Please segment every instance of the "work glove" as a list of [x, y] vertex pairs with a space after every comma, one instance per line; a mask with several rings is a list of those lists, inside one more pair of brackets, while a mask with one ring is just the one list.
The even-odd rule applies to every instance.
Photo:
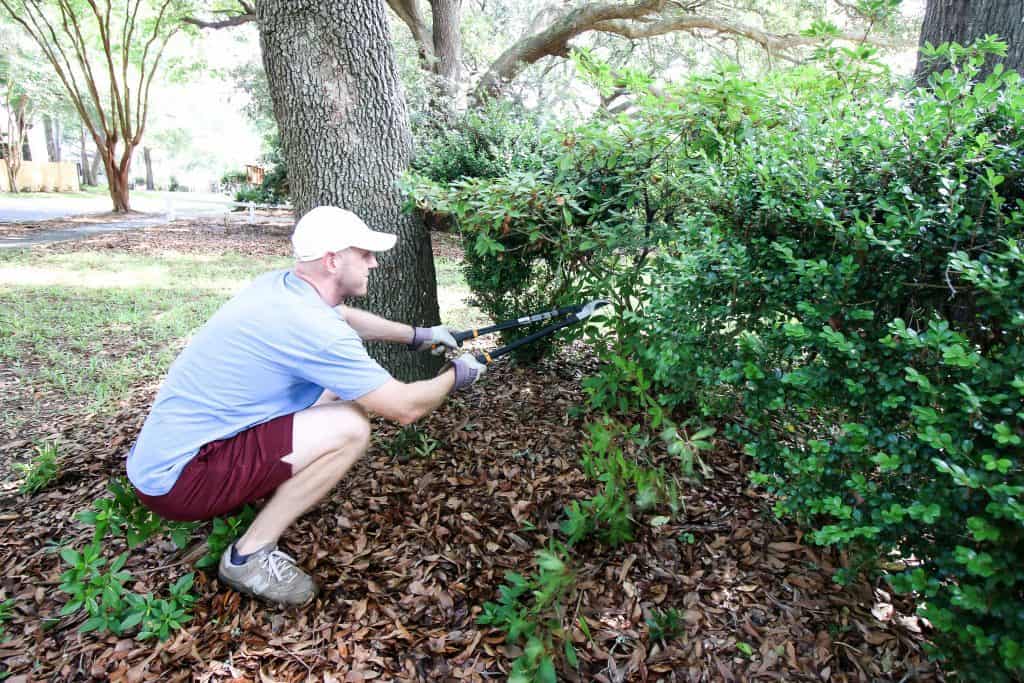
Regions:
[[428, 328], [418, 327], [414, 327], [414, 335], [413, 340], [409, 345], [410, 349], [420, 351], [431, 350], [434, 355], [440, 355], [444, 353], [446, 349], [458, 349], [458, 344], [448, 329], [444, 326], [439, 325]]
[[455, 359], [451, 364], [455, 371], [455, 382], [452, 392], [458, 391], [473, 384], [476, 381], [486, 372], [486, 365], [481, 363], [471, 353], [466, 353]]

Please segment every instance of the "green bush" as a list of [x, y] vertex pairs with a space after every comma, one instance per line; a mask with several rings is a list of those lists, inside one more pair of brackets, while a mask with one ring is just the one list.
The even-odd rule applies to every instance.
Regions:
[[[728, 67], [653, 96], [639, 76], [626, 75], [639, 107], [627, 117], [598, 116], [582, 125], [546, 132], [536, 165], [517, 167], [503, 176], [412, 178], [410, 185], [418, 208], [453, 217], [466, 240], [468, 280], [483, 309], [497, 319], [533, 307], [606, 295], [617, 308], [597, 350], [605, 365], [586, 385], [591, 408], [608, 412], [650, 411], [655, 406], [723, 420], [726, 433], [758, 461], [757, 482], [777, 494], [777, 512], [804, 522], [815, 542], [845, 548], [853, 561], [836, 579], [881, 571], [881, 561], [899, 555], [907, 567], [886, 577], [896, 591], [914, 593], [948, 669], [995, 681], [1024, 673], [1022, 450], [1024, 428], [1024, 92], [1018, 75], [997, 70], [980, 81], [977, 66], [1000, 45], [988, 39], [973, 48], [945, 47], [951, 68], [932, 76], [928, 88], [907, 91], [888, 76], [867, 47], [819, 49], [817, 64], [779, 72], [755, 84]], [[598, 498], [569, 510], [566, 532], [576, 539], [597, 531], [618, 542], [630, 533], [619, 521], [636, 502], [631, 470], [607, 452], [590, 456], [595, 474], [617, 482]], [[598, 85], [608, 88], [610, 76], [586, 62]]]
[[544, 165], [543, 142], [544, 124], [539, 114], [505, 101], [491, 100], [481, 107], [472, 109], [452, 120], [426, 117], [414, 121], [415, 152], [410, 168], [417, 174], [438, 183], [447, 183], [462, 179], [502, 177], [514, 170], [538, 169]]
[[[928, 88], [904, 93], [854, 64], [863, 54], [829, 51], [822, 71], [795, 72], [773, 87], [742, 85], [757, 94], [742, 130], [715, 131], [721, 144], [707, 156], [706, 167], [683, 181], [692, 202], [675, 241], [659, 253], [641, 360], [672, 403], [734, 420], [728, 433], [758, 460], [761, 472], [754, 479], [778, 494], [778, 513], [793, 515], [812, 528], [815, 542], [849, 548], [855, 561], [839, 578], [875, 568], [895, 551], [909, 566], [887, 578], [896, 590], [915, 594], [951, 667], [994, 680], [1024, 673], [1024, 580], [1022, 439], [1024, 435], [1024, 94], [1018, 74], [997, 72], [980, 82], [974, 77], [991, 43], [973, 49], [947, 48], [953, 67], [932, 77]], [[767, 111], [774, 125], [762, 125]]]
[[[546, 127], [537, 136], [538, 146], [501, 176], [485, 172], [459, 176], [433, 171], [412, 176], [407, 182], [415, 208], [454, 220], [464, 240], [466, 277], [477, 305], [496, 321], [599, 297], [611, 299], [617, 310], [609, 337], [610, 343], [640, 345], [634, 313], [641, 311], [643, 285], [651, 276], [651, 254], [658, 244], [671, 237], [679, 212], [687, 202], [676, 181], [681, 169], [701, 163], [691, 152], [692, 137], [703, 142], [703, 133], [679, 135], [684, 122], [703, 115], [704, 107], [682, 108], [675, 102], [648, 96], [647, 106], [635, 116], [612, 118], [603, 115], [578, 126]], [[538, 356], [579, 334], [578, 328], [528, 347], [530, 352]], [[646, 83], [640, 76], [633, 76], [639, 89]], [[631, 356], [630, 350], [619, 347], [618, 355]]]

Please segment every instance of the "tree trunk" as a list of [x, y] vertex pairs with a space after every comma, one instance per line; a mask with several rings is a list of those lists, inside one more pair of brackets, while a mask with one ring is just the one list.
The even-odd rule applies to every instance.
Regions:
[[43, 119], [48, 159], [51, 162], [59, 162], [61, 159], [61, 155], [59, 135], [59, 121], [54, 121], [48, 114], [43, 114]]
[[[318, 205], [337, 205], [355, 212], [373, 229], [398, 234], [397, 247], [378, 256], [380, 267], [372, 272], [366, 308], [387, 318], [420, 326], [439, 322], [436, 280], [428, 232], [421, 218], [402, 212], [402, 199], [396, 181], [411, 160], [412, 144], [405, 103], [394, 59], [383, 3], [378, 0], [303, 0], [261, 0], [256, 7], [264, 63], [298, 217]], [[405, 381], [435, 375], [441, 360], [429, 354], [411, 353], [398, 344], [369, 344], [370, 352], [396, 377]]]
[[151, 152], [149, 147], [143, 147], [144, 161], [146, 168], [146, 189], [150, 191], [155, 189], [152, 166]]
[[8, 153], [4, 155], [4, 165], [8, 178], [8, 185], [12, 194], [18, 194], [19, 192], [18, 186], [16, 181], [17, 169], [13, 158], [8, 148]]
[[[936, 46], [948, 42], [955, 42], [966, 45], [988, 34], [998, 34], [1007, 44], [1007, 55], [1003, 58], [989, 57], [979, 77], [984, 78], [997, 62], [1002, 62], [1007, 70], [1014, 70], [1024, 75], [1024, 2], [1018, 0], [928, 0], [919, 42], [921, 48], [928, 42]], [[924, 58], [919, 51], [914, 79], [920, 84], [925, 84], [929, 75], [946, 67], [946, 63]]]
[[433, 24], [432, 22], [434, 52], [436, 60], [435, 70], [440, 82], [441, 94], [451, 106], [458, 94], [461, 72], [461, 0], [431, 0]]
[[86, 143], [85, 128], [84, 124], [80, 124], [80, 170], [82, 178], [82, 186], [91, 186], [96, 184], [95, 175], [91, 173], [91, 168], [88, 155]]
[[98, 187], [98, 175], [100, 163], [102, 162], [103, 156], [98, 146], [97, 150], [93, 157], [90, 169], [90, 173], [93, 185]]
[[127, 145], [119, 164], [116, 159], [116, 141], [109, 137], [100, 149], [108, 184], [108, 190], [113, 206], [113, 213], [124, 213], [130, 211], [130, 193], [129, 189], [130, 175], [130, 161], [132, 149]]

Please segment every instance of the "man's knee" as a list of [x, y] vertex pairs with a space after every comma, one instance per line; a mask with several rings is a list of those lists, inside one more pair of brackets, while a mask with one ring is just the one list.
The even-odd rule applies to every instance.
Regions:
[[371, 427], [368, 416], [362, 408], [354, 404], [338, 405], [338, 418], [332, 426], [331, 445], [331, 450], [335, 452], [354, 451], [362, 452], [368, 447], [371, 436]]

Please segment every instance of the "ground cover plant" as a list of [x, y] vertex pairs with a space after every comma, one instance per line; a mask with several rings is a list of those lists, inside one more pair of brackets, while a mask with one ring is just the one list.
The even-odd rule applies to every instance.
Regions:
[[[613, 297], [619, 313], [597, 348], [604, 364], [585, 384], [590, 409], [616, 415], [649, 414], [640, 438], [652, 443], [660, 420], [672, 419], [706, 438], [707, 420], [758, 463], [751, 480], [776, 496], [775, 511], [802, 523], [813, 543], [842, 549], [849, 560], [832, 575], [839, 584], [868, 576], [915, 600], [932, 628], [932, 653], [952, 671], [993, 680], [1018, 676], [1024, 668], [1020, 589], [1020, 442], [1024, 435], [1021, 292], [1024, 240], [1024, 92], [1016, 73], [978, 74], [986, 56], [1006, 49], [993, 38], [971, 47], [946, 46], [937, 53], [951, 64], [920, 89], [893, 80], [868, 47], [819, 49], [817, 62], [752, 83], [728, 66], [676, 88], [652, 88], [640, 74], [613, 74], [585, 56], [579, 62], [608, 89], [625, 85], [635, 90], [638, 106], [625, 117], [598, 115], [585, 125], [551, 130], [544, 165], [512, 169], [506, 176], [439, 180], [422, 174], [408, 179], [416, 208], [452, 217], [467, 247], [467, 278], [486, 311], [496, 311], [528, 300], [552, 306], [580, 293]], [[602, 496], [570, 507], [567, 531], [596, 529], [603, 515], [619, 542], [628, 537], [636, 504], [610, 486]], [[681, 453], [678, 427], [667, 441]], [[599, 477], [615, 478], [605, 461]], [[700, 448], [684, 451], [700, 462]]]
[[[645, 456], [628, 414], [604, 425], [608, 447], [594, 449], [580, 377], [597, 369], [590, 350], [580, 345], [532, 368], [501, 362], [482, 385], [408, 431], [377, 423], [372, 450], [324, 504], [302, 519], [282, 541], [322, 583], [325, 592], [309, 610], [282, 613], [223, 589], [204, 563], [245, 521], [230, 518], [196, 528], [160, 524], [124, 492], [123, 458], [145, 416], [160, 376], [147, 374], [94, 412], [85, 410], [94, 399], [3, 364], [1, 403], [9, 422], [0, 438], [4, 477], [0, 486], [0, 627], [0, 670], [16, 681], [35, 679], [190, 680], [421, 680], [452, 677], [481, 681], [508, 677], [512, 672], [584, 680], [628, 680], [770, 675], [795, 680], [933, 678], [908, 603], [877, 593], [865, 582], [843, 588], [828, 581], [840, 557], [800, 542], [798, 529], [771, 518], [768, 498], [746, 482], [744, 457], [719, 446], [699, 452], [707, 469], [704, 483], [685, 477], [667, 439]], [[239, 255], [271, 259], [288, 256], [288, 224], [238, 228], [196, 222], [33, 249], [12, 259], [20, 268], [90, 259], [89, 252], [173, 263], [180, 253], [204, 259], [210, 276]], [[579, 538], [563, 562], [565, 510], [602, 494], [605, 482], [580, 467], [586, 442], [595, 461], [622, 451], [678, 479], [684, 508], [674, 515], [667, 501], [649, 506], [635, 468], [613, 469], [620, 486], [628, 486], [632, 539], [613, 545], [596, 532]], [[33, 495], [18, 492], [22, 477], [7, 465], [28, 460], [42, 437], [56, 444], [61, 473]], [[534, 624], [534, 639], [518, 640], [501, 623], [481, 624], [489, 603], [508, 607], [502, 614]], [[435, 254], [458, 273], [459, 249], [442, 235], [435, 240]], [[522, 577], [532, 594], [502, 601], [501, 585], [516, 585], [509, 571]], [[123, 348], [138, 354], [129, 337], [150, 335], [151, 321], [124, 330]], [[50, 307], [49, 293], [22, 290], [21, 305]], [[186, 279], [165, 298], [187, 299], [192, 280]], [[695, 438], [699, 432], [678, 422], [675, 427]], [[96, 327], [66, 328], [90, 336]], [[52, 343], [82, 343], [80, 335]], [[25, 356], [37, 351], [26, 337]]]

